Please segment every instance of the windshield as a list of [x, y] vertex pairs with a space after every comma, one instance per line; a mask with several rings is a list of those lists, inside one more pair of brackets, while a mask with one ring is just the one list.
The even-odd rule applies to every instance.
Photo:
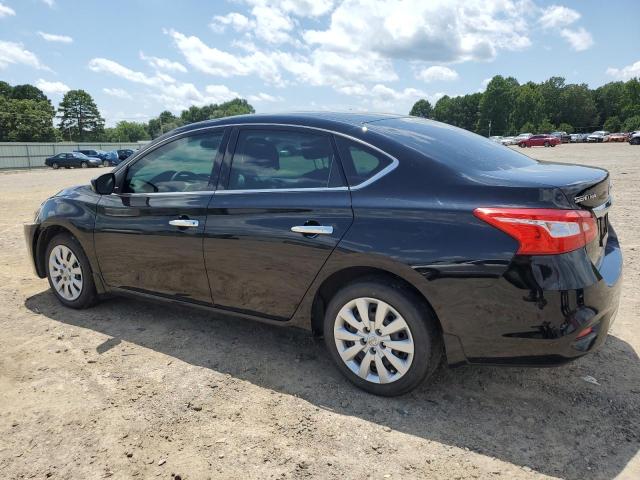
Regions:
[[470, 170], [479, 171], [487, 171], [506, 170], [534, 165], [537, 161], [488, 139], [465, 130], [442, 123], [415, 117], [403, 117], [371, 122], [367, 126], [371, 129], [423, 154], [460, 172], [465, 172]]

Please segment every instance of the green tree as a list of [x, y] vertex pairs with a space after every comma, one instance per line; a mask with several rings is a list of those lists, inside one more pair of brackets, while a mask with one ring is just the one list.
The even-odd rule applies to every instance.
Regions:
[[147, 130], [147, 126], [142, 123], [125, 121], [121, 121], [116, 124], [115, 128], [110, 128], [105, 130], [105, 138], [111, 142], [137, 142], [141, 140], [147, 140], [151, 138]]
[[85, 141], [96, 140], [102, 135], [104, 127], [104, 122], [94, 101], [90, 94], [83, 90], [70, 90], [65, 94], [63, 99], [59, 106], [58, 110], [60, 121], [59, 128], [64, 137], [81, 141]]
[[558, 125], [558, 130], [561, 131], [566, 132], [569, 134], [574, 133], [574, 129], [572, 125], [563, 122]]
[[542, 122], [538, 125], [538, 130], [537, 128], [538, 133], [551, 133], [551, 132], [556, 130], [556, 129], [554, 125], [548, 118], [544, 118]]
[[603, 121], [613, 116], [620, 117], [625, 106], [626, 91], [624, 82], [618, 81], [620, 82], [610, 82], [598, 88], [593, 92], [600, 120]]
[[563, 104], [561, 94], [565, 87], [565, 79], [562, 77], [552, 77], [539, 85], [538, 89], [542, 97], [542, 101], [543, 113], [552, 123], [557, 124], [562, 121]]
[[527, 123], [539, 124], [544, 119], [543, 104], [543, 98], [537, 87], [534, 83], [529, 82], [518, 89], [513, 106], [512, 115], [512, 123], [516, 128], [520, 128]]
[[28, 84], [14, 86], [11, 91], [11, 98], [18, 100], [29, 100], [42, 101], [51, 102], [42, 91], [36, 87], [32, 85]]
[[519, 131], [521, 133], [533, 133], [537, 131], [537, 129], [536, 125], [529, 121], [522, 125]]
[[626, 119], [623, 126], [623, 131], [628, 132], [633, 131], [640, 130], [640, 115], [635, 115], [637, 116], [633, 116]]
[[147, 130], [151, 137], [151, 138], [155, 138], [182, 125], [183, 124], [182, 120], [178, 118], [169, 111], [164, 111], [156, 118], [150, 119], [147, 126]]
[[55, 131], [53, 127], [53, 120], [55, 113], [49, 101], [27, 100], [19, 100], [0, 96], [0, 141], [16, 141], [27, 142], [50, 141], [55, 140]]
[[604, 123], [604, 127], [603, 125], [604, 130], [606, 130], [612, 132], [617, 132], [620, 130], [621, 126], [621, 122], [618, 116], [610, 116]]
[[13, 89], [12, 89], [11, 85], [4, 81], [0, 81], [0, 97], [10, 98]]
[[479, 103], [479, 107], [478, 132], [484, 135], [488, 135], [490, 130], [492, 134], [501, 135], [513, 128], [510, 121], [512, 107], [519, 85], [516, 79], [512, 77], [505, 78], [497, 74], [489, 83]]
[[409, 115], [421, 117], [426, 118], [430, 118], [433, 112], [433, 108], [429, 101], [425, 99], [419, 99], [413, 106], [409, 114]]
[[588, 129], [597, 125], [599, 116], [597, 110], [593, 94], [586, 84], [570, 84], [560, 93], [560, 102], [562, 106], [562, 112], [560, 116], [560, 121], [579, 127]]

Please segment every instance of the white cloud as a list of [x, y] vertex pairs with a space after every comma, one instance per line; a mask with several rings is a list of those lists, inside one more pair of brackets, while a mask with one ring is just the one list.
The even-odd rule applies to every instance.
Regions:
[[564, 27], [573, 23], [580, 19], [581, 17], [580, 13], [572, 9], [558, 5], [551, 5], [543, 11], [538, 22], [544, 28], [555, 28]]
[[252, 10], [252, 14], [255, 19], [255, 27], [253, 31], [258, 38], [273, 44], [288, 42], [293, 40], [289, 33], [294, 29], [294, 22], [288, 15], [276, 8], [265, 6], [255, 6]]
[[492, 79], [492, 77], [488, 77], [488, 78], [483, 79], [481, 83], [482, 87], [486, 88], [491, 81]]
[[133, 98], [131, 96], [126, 90], [118, 88], [103, 88], [103, 92], [108, 95], [114, 97], [124, 99], [129, 99]]
[[591, 47], [594, 42], [592, 37], [590, 33], [582, 27], [576, 30], [568, 29], [561, 29], [560, 35], [567, 40], [573, 49], [577, 51], [583, 51]]
[[208, 46], [197, 37], [193, 36], [187, 36], [174, 30], [167, 32], [173, 39], [176, 46], [191, 66], [200, 71], [211, 75], [223, 77], [244, 76], [255, 74], [269, 83], [282, 84], [282, 79], [276, 62], [268, 55], [260, 51], [256, 51], [245, 56], [236, 56], [230, 53]]
[[7, 6], [2, 3], [0, 3], [0, 18], [6, 17], [9, 16], [13, 16], [15, 15], [15, 11], [11, 7]]
[[346, 0], [333, 11], [328, 30], [307, 30], [302, 36], [311, 45], [317, 45], [324, 49], [336, 51], [348, 51], [354, 53], [371, 52], [394, 58], [440, 62], [494, 59], [499, 50], [518, 50], [529, 46], [528, 27], [529, 3], [515, 0], [489, 0], [481, 1], [455, 0], [426, 2], [419, 0]]
[[37, 31], [38, 35], [48, 42], [72, 43], [73, 41], [72, 37], [65, 35], [52, 34], [40, 31]]
[[55, 4], [55, 0], [42, 0], [46, 5], [52, 8]]
[[168, 85], [164, 87], [158, 93], [151, 95], [163, 105], [163, 107], [173, 111], [178, 111], [186, 109], [193, 105], [201, 106], [206, 104], [226, 102], [240, 96], [238, 93], [231, 90], [227, 87], [223, 85], [209, 85], [205, 87], [205, 93], [200, 92], [192, 83], [181, 83], [174, 85]]
[[426, 82], [439, 81], [453, 81], [458, 79], [459, 77], [458, 73], [454, 70], [450, 68], [442, 66], [433, 66], [426, 68], [422, 69], [416, 72], [416, 78], [420, 79]]
[[254, 26], [254, 22], [244, 15], [236, 12], [232, 12], [223, 16], [215, 16], [210, 24], [210, 28], [217, 33], [223, 33], [228, 25], [237, 31], [244, 31]]
[[175, 82], [175, 79], [165, 74], [157, 74], [154, 76], [149, 76], [143, 73], [132, 70], [114, 61], [103, 58], [95, 58], [89, 61], [89, 67], [92, 71], [100, 73], [110, 73], [114, 75], [136, 83], [140, 83], [150, 86], [159, 86]]
[[0, 41], [0, 69], [5, 68], [11, 64], [20, 64], [43, 70], [50, 70], [48, 67], [41, 63], [37, 56], [32, 52], [25, 49], [21, 43], [18, 43], [6, 41]]
[[278, 102], [283, 100], [283, 98], [279, 96], [275, 96], [265, 93], [261, 92], [257, 94], [248, 95], [247, 99], [252, 102]]
[[244, 0], [249, 4], [255, 6], [268, 6], [276, 8], [283, 12], [303, 17], [317, 17], [327, 14], [333, 7], [336, 2], [333, 0]]
[[141, 59], [147, 62], [151, 66], [157, 70], [161, 70], [174, 71], [179, 72], [186, 73], [187, 71], [186, 67], [180, 63], [165, 58], [161, 58], [152, 56], [146, 56], [141, 50], [139, 53]]
[[47, 94], [58, 95], [62, 95], [71, 89], [67, 85], [61, 82], [53, 82], [47, 81], [43, 79], [38, 79], [35, 84], [35, 86]]
[[610, 67], [606, 70], [607, 75], [609, 75], [617, 79], [625, 81], [635, 77], [640, 77], [640, 61], [637, 62], [619, 69], [618, 68]]

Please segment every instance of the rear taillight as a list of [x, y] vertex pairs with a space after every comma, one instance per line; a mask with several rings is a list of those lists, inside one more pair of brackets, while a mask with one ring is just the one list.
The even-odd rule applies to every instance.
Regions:
[[584, 246], [596, 238], [598, 233], [595, 217], [589, 211], [573, 210], [516, 208], [478, 208], [473, 211], [475, 216], [508, 234], [517, 240], [520, 244], [517, 254], [526, 255], [539, 255], [558, 254], [572, 251]]

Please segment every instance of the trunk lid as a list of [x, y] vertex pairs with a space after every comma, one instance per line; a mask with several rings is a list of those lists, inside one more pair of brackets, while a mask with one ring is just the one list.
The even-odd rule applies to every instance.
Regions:
[[609, 232], [608, 211], [611, 205], [610, 190], [610, 179], [608, 171], [603, 169], [579, 165], [544, 162], [541, 162], [523, 167], [482, 173], [485, 180], [491, 179], [491, 183], [527, 187], [553, 187], [561, 191], [572, 208], [592, 211], [597, 220], [598, 228], [598, 237], [587, 246], [587, 251], [594, 264], [598, 266], [604, 254]]

